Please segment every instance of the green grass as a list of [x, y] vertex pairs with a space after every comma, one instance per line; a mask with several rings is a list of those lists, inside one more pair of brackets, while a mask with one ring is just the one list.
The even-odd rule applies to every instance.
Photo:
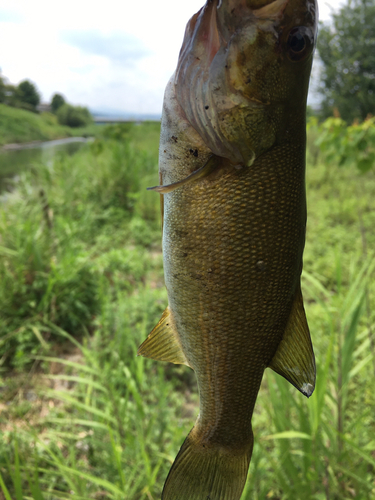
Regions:
[[[136, 348], [156, 323], [166, 305], [160, 243], [159, 197], [144, 188], [157, 182], [158, 124], [110, 126], [101, 137], [70, 158], [58, 158], [51, 169], [42, 165], [22, 175], [15, 190], [0, 209], [0, 360], [2, 373], [1, 390], [0, 490], [6, 499], [114, 499], [143, 500], [158, 499], [169, 468], [199, 409], [193, 372], [187, 368], [136, 357]], [[317, 360], [317, 388], [309, 401], [280, 377], [267, 369], [260, 391], [253, 420], [255, 443], [248, 481], [241, 500], [288, 499], [318, 500], [369, 499], [375, 498], [375, 398], [373, 388], [375, 369], [374, 342], [374, 235], [375, 215], [372, 205], [375, 189], [373, 174], [360, 175], [355, 168], [324, 165], [309, 136], [308, 197], [308, 226], [303, 281], [305, 304]]]
[[85, 136], [85, 137], [97, 135], [100, 127], [93, 124], [86, 127], [73, 129], [69, 127], [58, 124], [56, 116], [50, 113], [37, 114], [32, 112], [0, 104], [0, 146], [12, 143], [20, 143], [36, 141], [43, 141], [74, 136]]

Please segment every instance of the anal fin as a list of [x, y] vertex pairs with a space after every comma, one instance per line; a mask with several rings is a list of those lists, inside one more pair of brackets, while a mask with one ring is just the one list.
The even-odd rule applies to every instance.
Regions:
[[270, 363], [269, 367], [285, 378], [301, 392], [308, 397], [312, 396], [315, 386], [316, 370], [315, 359], [308, 326], [303, 304], [302, 292], [299, 286], [296, 294], [292, 309], [284, 335], [275, 354]]
[[161, 361], [167, 361], [176, 364], [184, 364], [189, 366], [188, 362], [183, 352], [178, 339], [178, 335], [171, 318], [171, 312], [169, 307], [167, 307], [158, 323], [151, 332], [139, 348], [137, 354], [142, 356]]

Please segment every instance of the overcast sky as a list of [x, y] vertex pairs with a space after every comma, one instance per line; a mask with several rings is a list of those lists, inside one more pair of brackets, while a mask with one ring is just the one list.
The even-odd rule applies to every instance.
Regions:
[[[0, 0], [0, 66], [2, 73], [11, 83], [16, 84], [27, 78], [35, 83], [42, 95], [42, 100], [47, 103], [55, 92], [62, 93], [69, 102], [86, 106], [95, 110], [141, 113], [160, 113], [165, 85], [174, 70], [187, 21], [203, 4], [205, 0], [107, 0], [100, 2], [85, 0], [65, 0], [59, 3], [48, 0]], [[343, 0], [320, 0], [319, 5], [320, 19], [329, 20], [332, 7], [336, 10]]]

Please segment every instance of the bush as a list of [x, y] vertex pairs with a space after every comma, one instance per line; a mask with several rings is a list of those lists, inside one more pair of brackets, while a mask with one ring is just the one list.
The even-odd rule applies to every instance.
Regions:
[[[18, 85], [17, 90], [17, 94], [18, 100], [22, 103], [27, 105], [25, 109], [31, 109], [35, 110], [37, 105], [40, 103], [40, 95], [35, 85], [28, 80], [24, 80]], [[25, 107], [24, 105], [20, 107]]]
[[69, 126], [73, 128], [77, 127], [81, 127], [90, 124], [92, 121], [92, 117], [90, 113], [87, 108], [78, 106], [74, 106], [67, 104], [63, 104], [58, 108], [57, 113], [58, 120], [60, 124]]
[[64, 98], [61, 94], [57, 94], [57, 93], [53, 95], [51, 102], [51, 108], [53, 113], [56, 113], [59, 108], [65, 104], [66, 104], [66, 102]]
[[[10, 205], [13, 214], [3, 217], [0, 227], [3, 242], [6, 246], [0, 248], [0, 279], [2, 285], [0, 289], [0, 357], [5, 364], [19, 367], [30, 362], [30, 353], [36, 353], [41, 346], [46, 347], [52, 331], [48, 325], [52, 323], [77, 337], [90, 328], [94, 317], [98, 310], [97, 292], [99, 278], [86, 254], [69, 242], [68, 238], [60, 235], [61, 231], [59, 227], [49, 228], [42, 213], [44, 208], [37, 205], [27, 208], [16, 202]], [[58, 233], [63, 241], [59, 242]]]

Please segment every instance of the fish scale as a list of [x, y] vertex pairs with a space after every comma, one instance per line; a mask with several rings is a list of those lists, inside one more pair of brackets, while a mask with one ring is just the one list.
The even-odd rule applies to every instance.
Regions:
[[[305, 395], [311, 396], [315, 382], [315, 363], [300, 287], [306, 220], [305, 177], [305, 107], [316, 26], [315, 0], [221, 0], [209, 0], [188, 25], [176, 72], [167, 85], [164, 102], [159, 157], [160, 186], [151, 188], [161, 193], [163, 220], [163, 249], [165, 281], [169, 304], [159, 322], [139, 349], [140, 356], [189, 365], [196, 373], [200, 399], [200, 411], [196, 423], [183, 444], [170, 471], [163, 490], [162, 500], [239, 500], [245, 482], [253, 446], [252, 415], [264, 371], [267, 366], [283, 376]], [[294, 36], [298, 36], [297, 55], [290, 47]], [[296, 26], [296, 18], [304, 23], [303, 29]]]

